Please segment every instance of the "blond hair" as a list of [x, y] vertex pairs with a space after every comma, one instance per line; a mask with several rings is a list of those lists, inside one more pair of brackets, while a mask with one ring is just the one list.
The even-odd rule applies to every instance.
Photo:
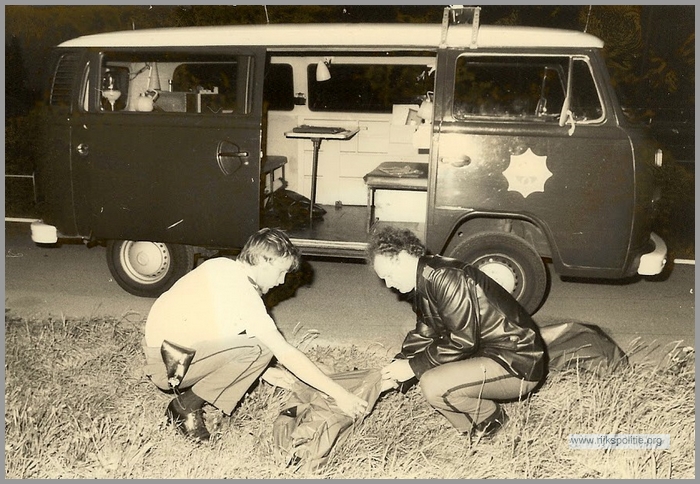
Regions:
[[250, 265], [257, 265], [263, 260], [269, 262], [276, 259], [289, 259], [293, 262], [289, 270], [294, 271], [298, 270], [301, 264], [301, 257], [299, 249], [294, 246], [284, 231], [274, 228], [263, 228], [250, 237], [239, 254], [238, 259]]

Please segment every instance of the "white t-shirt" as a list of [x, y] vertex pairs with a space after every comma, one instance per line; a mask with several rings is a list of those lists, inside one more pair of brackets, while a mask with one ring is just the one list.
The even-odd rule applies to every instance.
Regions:
[[149, 313], [145, 327], [145, 336], [146, 344], [151, 347], [160, 347], [163, 340], [193, 348], [197, 342], [219, 340], [245, 332], [250, 337], [256, 336], [256, 329], [278, 331], [253, 283], [249, 279], [243, 263], [223, 257], [208, 260], [180, 279], [156, 300]]

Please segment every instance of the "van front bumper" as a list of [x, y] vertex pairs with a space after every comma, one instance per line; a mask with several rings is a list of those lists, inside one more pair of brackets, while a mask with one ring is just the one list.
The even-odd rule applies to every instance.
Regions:
[[56, 227], [51, 225], [46, 224], [39, 220], [31, 223], [31, 237], [33, 242], [41, 244], [55, 244], [58, 240], [58, 232]]
[[648, 276], [660, 274], [666, 264], [667, 258], [667, 246], [661, 237], [652, 232], [650, 235], [650, 239], [655, 246], [654, 250], [641, 256], [638, 270], [638, 274]]

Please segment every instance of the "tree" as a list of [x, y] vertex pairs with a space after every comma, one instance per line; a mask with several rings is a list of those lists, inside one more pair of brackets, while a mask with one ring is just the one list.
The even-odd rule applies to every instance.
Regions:
[[28, 87], [27, 74], [24, 64], [21, 45], [19, 39], [13, 35], [5, 51], [5, 87], [6, 115], [16, 115], [25, 114], [31, 105], [31, 93]]
[[603, 39], [606, 45], [605, 52], [613, 80], [623, 95], [622, 103], [632, 106], [656, 109], [671, 105], [682, 106], [694, 103], [694, 31], [672, 23], [684, 18], [683, 11], [674, 10], [678, 7], [664, 7], [663, 12], [657, 7], [646, 7], [626, 5], [602, 6], [592, 8], [589, 17], [589, 32]]

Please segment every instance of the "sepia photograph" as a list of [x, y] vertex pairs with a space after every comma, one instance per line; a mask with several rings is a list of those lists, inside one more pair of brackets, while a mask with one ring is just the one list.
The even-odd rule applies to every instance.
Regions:
[[5, 190], [4, 465], [8, 479], [695, 479], [695, 4], [669, 5], [5, 5]]

